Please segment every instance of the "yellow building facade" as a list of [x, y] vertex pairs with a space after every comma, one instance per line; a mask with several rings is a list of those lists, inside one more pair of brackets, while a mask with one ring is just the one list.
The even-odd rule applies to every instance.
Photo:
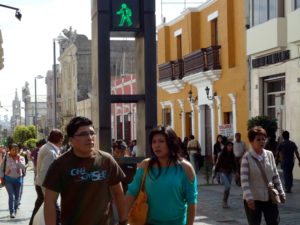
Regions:
[[242, 133], [242, 139], [246, 142], [247, 130], [248, 110], [247, 61], [246, 54], [244, 1], [222, 0], [212, 0], [196, 8], [190, 8], [184, 11], [181, 16], [168, 23], [163, 24], [157, 27], [158, 35], [158, 124], [169, 125], [173, 127], [179, 137], [183, 138], [192, 134], [199, 140], [202, 148], [202, 154], [212, 155], [212, 147], [219, 133], [230, 138], [237, 132]]

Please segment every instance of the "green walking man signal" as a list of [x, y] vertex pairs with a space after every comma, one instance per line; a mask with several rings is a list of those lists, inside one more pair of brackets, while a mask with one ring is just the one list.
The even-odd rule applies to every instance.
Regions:
[[121, 8], [115, 13], [120, 16], [119, 28], [120, 27], [124, 27], [126, 22], [127, 27], [131, 27], [133, 24], [131, 17], [132, 17], [132, 10], [128, 7], [126, 3], [122, 3], [121, 6]]

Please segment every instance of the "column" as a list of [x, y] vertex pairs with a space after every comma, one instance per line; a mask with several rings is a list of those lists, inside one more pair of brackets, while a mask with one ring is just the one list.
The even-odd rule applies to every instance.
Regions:
[[212, 148], [213, 150], [213, 146], [214, 144], [216, 139], [215, 130], [215, 120], [214, 113], [215, 115], [214, 111], [214, 107], [213, 103], [209, 105], [208, 105], [210, 109], [211, 113], [211, 128], [212, 136], [211, 134], [212, 142]]
[[199, 128], [198, 129], [199, 131], [198, 136], [198, 140], [200, 144], [201, 148], [201, 152], [203, 156], [205, 153], [205, 145], [206, 147], [205, 138], [205, 134], [206, 136], [205, 129], [205, 105], [199, 105], [198, 108], [198, 124]]
[[179, 112], [181, 123], [181, 140], [183, 140], [185, 136], [185, 118], [184, 113], [185, 115], [184, 110], [184, 100], [180, 99], [178, 99], [178, 102], [180, 106], [180, 114]]
[[171, 114], [171, 126], [174, 130], [175, 129], [174, 124], [174, 118], [175, 120], [174, 113], [174, 106], [173, 102], [170, 102]]
[[218, 124], [219, 126], [223, 124], [222, 115], [222, 109], [221, 100], [221, 96], [215, 96], [216, 104], [217, 102], [218, 117]]
[[236, 95], [233, 93], [229, 93], [228, 95], [232, 102], [232, 106], [233, 122], [233, 133], [234, 135], [237, 131], [237, 124], [236, 120], [237, 122], [236, 105]]
[[192, 133], [195, 137], [195, 126], [194, 111], [194, 104], [192, 103], [190, 103], [191, 109], [191, 117], [192, 129]]

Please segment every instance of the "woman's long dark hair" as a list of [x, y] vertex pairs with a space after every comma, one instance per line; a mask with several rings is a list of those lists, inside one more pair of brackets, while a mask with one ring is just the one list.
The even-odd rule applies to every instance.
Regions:
[[[229, 156], [227, 157], [233, 157], [234, 159], [233, 146], [233, 142], [229, 141], [227, 142], [226, 143], [220, 155], [220, 157], [223, 156], [221, 157], [225, 157]], [[229, 152], [227, 150], [228, 145], [232, 145], [232, 150], [233, 151]]]
[[[177, 165], [179, 160], [180, 161], [183, 159], [180, 157], [181, 147], [179, 141], [179, 139], [175, 132], [172, 128], [168, 126], [169, 127], [158, 126], [151, 131], [149, 137], [149, 142], [152, 156], [149, 163], [149, 174], [151, 177], [151, 174], [157, 178], [160, 176], [161, 172], [161, 165], [159, 161], [152, 148], [152, 141], [154, 136], [158, 134], [159, 134], [163, 135], [166, 139], [167, 144], [169, 152], [169, 159], [168, 168], [172, 162], [175, 165]], [[157, 175], [154, 174], [153, 169], [154, 164], [158, 164], [159, 171]]]

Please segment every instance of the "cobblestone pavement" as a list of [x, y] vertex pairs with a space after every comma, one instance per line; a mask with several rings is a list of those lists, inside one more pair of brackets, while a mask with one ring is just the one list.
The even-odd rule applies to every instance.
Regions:
[[[199, 195], [196, 220], [194, 224], [199, 225], [239, 225], [246, 225], [247, 223], [242, 200], [242, 193], [240, 188], [233, 183], [229, 200], [230, 209], [222, 209], [222, 198], [223, 186], [219, 185], [206, 185], [200, 176], [199, 183]], [[0, 188], [0, 225], [18, 224], [19, 225], [28, 225], [33, 207], [36, 197], [33, 181], [33, 174], [32, 170], [29, 170], [25, 179], [23, 195], [20, 208], [15, 219], [10, 219], [9, 214], [7, 200], [7, 194], [4, 188]], [[286, 204], [280, 206], [281, 225], [294, 225], [299, 224], [300, 218], [300, 181], [295, 181], [294, 186], [293, 193], [287, 195], [287, 200]]]

